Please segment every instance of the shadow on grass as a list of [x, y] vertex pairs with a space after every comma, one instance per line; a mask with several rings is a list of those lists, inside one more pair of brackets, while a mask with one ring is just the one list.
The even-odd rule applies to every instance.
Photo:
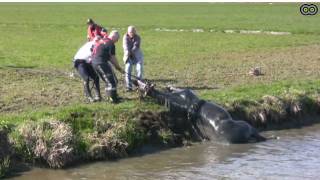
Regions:
[[186, 86], [184, 87], [176, 87], [179, 88], [184, 89], [199, 90], [209, 90], [220, 89], [217, 87], [203, 86]]
[[173, 79], [145, 79], [147, 80], [154, 83], [177, 83], [177, 80]]
[[119, 103], [122, 103], [128, 101], [134, 101], [140, 99], [137, 97], [129, 97], [123, 96], [118, 98], [121, 98], [119, 99]]
[[[197, 90], [210, 90], [219, 89], [219, 87], [207, 86], [177, 86], [176, 88], [186, 89]], [[178, 82], [176, 79], [146, 79], [146, 80], [156, 84], [158, 83], [162, 84], [171, 83], [169, 84], [174, 84]]]
[[37, 67], [38, 66], [33, 66], [19, 65], [3, 65], [5, 66], [0, 66], [1, 69], [7, 68], [20, 69], [33, 69]]

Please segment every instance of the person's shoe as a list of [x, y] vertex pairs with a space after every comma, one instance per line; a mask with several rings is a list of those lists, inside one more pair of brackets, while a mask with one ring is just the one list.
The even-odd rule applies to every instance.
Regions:
[[117, 104], [119, 102], [118, 99], [119, 98], [113, 98], [109, 97], [109, 101], [113, 104]]
[[90, 103], [94, 102], [94, 99], [91, 97], [87, 97], [87, 101]]
[[107, 99], [113, 104], [117, 104], [121, 102], [122, 98], [118, 97], [112, 97], [114, 98], [110, 97]]
[[95, 96], [93, 100], [95, 101], [93, 102], [100, 102], [101, 101], [101, 97], [99, 96]]

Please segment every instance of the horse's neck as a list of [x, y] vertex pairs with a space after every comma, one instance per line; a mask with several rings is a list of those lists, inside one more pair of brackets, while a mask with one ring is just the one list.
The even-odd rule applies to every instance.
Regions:
[[165, 105], [171, 111], [178, 111], [187, 112], [189, 105], [180, 97], [176, 95], [171, 93], [167, 93], [156, 90], [152, 90], [149, 95], [150, 96], [156, 99], [157, 103], [161, 105]]
[[157, 103], [161, 105], [164, 105], [166, 101], [166, 99], [168, 96], [168, 94], [166, 93], [164, 93], [160, 91], [153, 89], [149, 94], [149, 96], [155, 99], [156, 99]]

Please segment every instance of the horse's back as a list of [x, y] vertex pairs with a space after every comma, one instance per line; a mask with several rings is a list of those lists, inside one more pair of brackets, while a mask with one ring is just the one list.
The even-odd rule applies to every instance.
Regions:
[[201, 107], [199, 112], [201, 117], [206, 117], [207, 119], [215, 121], [217, 123], [219, 122], [217, 121], [223, 120], [232, 119], [231, 115], [223, 108], [220, 106], [214, 103], [210, 102], [205, 102]]

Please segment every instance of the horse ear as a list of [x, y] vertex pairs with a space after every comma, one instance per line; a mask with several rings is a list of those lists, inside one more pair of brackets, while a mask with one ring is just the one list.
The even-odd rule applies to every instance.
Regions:
[[149, 95], [152, 90], [154, 90], [155, 86], [156, 85], [150, 82], [151, 81], [146, 80], [145, 83], [145, 87], [144, 88], [146, 95]]

